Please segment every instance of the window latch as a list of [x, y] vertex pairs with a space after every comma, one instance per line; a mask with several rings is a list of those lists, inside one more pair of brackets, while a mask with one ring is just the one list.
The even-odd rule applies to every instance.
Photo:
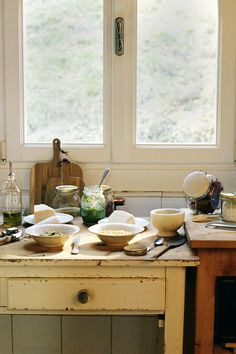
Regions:
[[115, 51], [116, 55], [120, 56], [124, 54], [124, 19], [120, 17], [117, 17], [115, 20]]

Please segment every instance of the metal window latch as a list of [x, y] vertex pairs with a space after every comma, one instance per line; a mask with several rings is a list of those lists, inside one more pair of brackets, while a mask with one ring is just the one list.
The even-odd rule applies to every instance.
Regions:
[[124, 54], [124, 19], [120, 17], [117, 17], [115, 20], [115, 51], [116, 55], [120, 56]]

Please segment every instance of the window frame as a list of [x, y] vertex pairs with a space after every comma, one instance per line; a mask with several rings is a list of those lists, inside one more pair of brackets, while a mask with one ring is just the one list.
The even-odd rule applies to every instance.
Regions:
[[[106, 103], [104, 107], [105, 117], [104, 135], [105, 141], [103, 146], [71, 145], [64, 144], [72, 159], [84, 162], [106, 162], [124, 164], [131, 163], [144, 165], [148, 163], [173, 164], [231, 164], [234, 160], [234, 126], [236, 106], [234, 94], [236, 90], [235, 45], [236, 30], [234, 20], [236, 13], [236, 5], [233, 0], [219, 0], [219, 58], [218, 89], [218, 123], [219, 133], [217, 138], [218, 144], [214, 146], [144, 145], [135, 145], [136, 64], [136, 10], [136, 0], [104, 0], [105, 8], [105, 19], [104, 42], [106, 46], [104, 65], [105, 71], [104, 84]], [[21, 0], [3, 0], [4, 10], [4, 41], [5, 63], [5, 111], [7, 160], [23, 161], [48, 160], [51, 155], [51, 146], [47, 144], [40, 145], [34, 144], [23, 145], [21, 129], [23, 123], [22, 110], [22, 74], [20, 70], [21, 64], [21, 37], [18, 32], [21, 25]], [[114, 54], [114, 19], [119, 16], [123, 17], [125, 21], [125, 54], [119, 57]]]
[[[24, 143], [23, 128], [24, 123], [23, 118], [23, 71], [22, 18], [22, 0], [3, 0], [4, 14], [4, 28], [5, 76], [5, 88], [6, 96], [5, 104], [6, 126], [6, 138], [7, 160], [22, 161], [45, 160], [50, 158], [51, 154], [51, 144], [28, 144]], [[111, 115], [111, 73], [112, 69], [111, 54], [111, 30], [111, 6], [108, 2], [108, 6], [104, 7], [104, 60], [103, 67], [107, 69], [104, 72], [104, 102], [103, 106], [104, 114], [104, 144], [64, 144], [72, 159], [78, 159], [78, 155], [80, 161], [94, 162], [98, 162], [110, 160], [111, 150], [111, 138], [110, 136], [111, 122], [109, 118]]]
[[[219, 0], [219, 14], [218, 75], [217, 110], [217, 141], [216, 145], [149, 145], [135, 145], [135, 112], [136, 100], [135, 93], [136, 77], [135, 73], [136, 69], [135, 65], [126, 65], [125, 69], [121, 70], [117, 69], [117, 75], [119, 82], [116, 86], [116, 90], [124, 82], [128, 82], [127, 89], [123, 91], [123, 102], [127, 101], [130, 102], [129, 108], [124, 108], [122, 114], [119, 114], [120, 118], [114, 119], [114, 126], [117, 133], [115, 137], [115, 143], [113, 146], [113, 161], [120, 163], [124, 162], [143, 163], [180, 164], [232, 163], [234, 160], [234, 140], [235, 102], [234, 94], [236, 86], [232, 73], [236, 73], [234, 64], [235, 54], [235, 45], [233, 41], [235, 34], [234, 16], [236, 15], [236, 4], [231, 1]], [[131, 62], [135, 63], [136, 49], [136, 40], [135, 33], [137, 16], [132, 17], [133, 13], [129, 10], [127, 13], [131, 16], [125, 16], [126, 28], [126, 32], [132, 33], [132, 38], [128, 39], [128, 43], [130, 50], [129, 54], [132, 58]], [[122, 136], [122, 144], [120, 144], [118, 136]], [[122, 107], [122, 100], [116, 104]], [[118, 93], [114, 92], [115, 97], [119, 97]], [[132, 122], [127, 118], [132, 116]], [[228, 40], [231, 36], [232, 40]], [[119, 66], [115, 66], [115, 70]]]

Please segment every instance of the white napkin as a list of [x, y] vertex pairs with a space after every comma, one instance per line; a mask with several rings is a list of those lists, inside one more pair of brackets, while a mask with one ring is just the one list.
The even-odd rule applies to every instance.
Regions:
[[45, 219], [37, 223], [37, 225], [44, 224], [59, 224], [60, 222], [58, 218], [56, 217], [58, 216], [52, 216], [50, 217]]

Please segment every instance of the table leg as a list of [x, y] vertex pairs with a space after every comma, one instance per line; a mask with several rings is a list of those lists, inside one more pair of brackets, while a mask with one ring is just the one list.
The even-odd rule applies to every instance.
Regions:
[[215, 289], [215, 273], [214, 275], [212, 264], [214, 264], [214, 259], [212, 259], [212, 253], [205, 251], [201, 251], [199, 255], [200, 255], [200, 265], [197, 269], [197, 275], [196, 282], [197, 280], [196, 293], [196, 318], [195, 341], [195, 354], [212, 354], [213, 352], [214, 321]]
[[166, 295], [165, 318], [165, 324], [164, 347], [164, 354], [183, 354], [183, 335], [184, 313], [185, 282], [185, 267], [167, 267], [166, 272]]

